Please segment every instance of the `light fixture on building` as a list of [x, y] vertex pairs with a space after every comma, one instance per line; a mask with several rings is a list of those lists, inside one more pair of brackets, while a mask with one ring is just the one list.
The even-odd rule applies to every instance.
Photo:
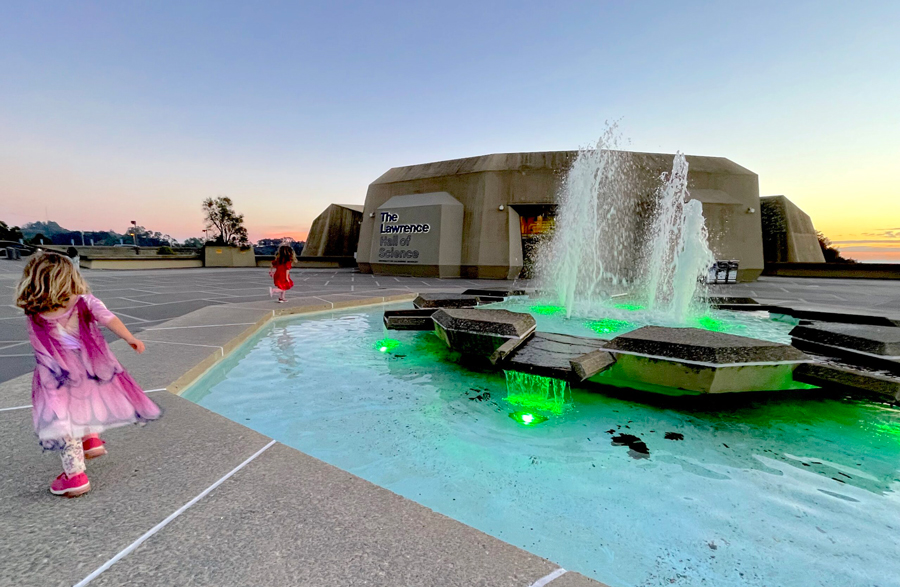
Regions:
[[498, 209], [499, 211], [503, 211], [505, 208], [506, 207], [502, 204], [500, 205], [499, 205]]
[[370, 212], [369, 216], [370, 218], [374, 218], [375, 217], [375, 213], [374, 212]]
[[751, 214], [755, 213], [755, 208], [751, 207], [748, 207], [746, 211], [749, 214]]

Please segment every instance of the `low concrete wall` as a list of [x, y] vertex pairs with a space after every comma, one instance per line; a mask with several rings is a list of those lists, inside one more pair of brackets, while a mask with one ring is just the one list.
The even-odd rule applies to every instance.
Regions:
[[126, 270], [188, 268], [196, 268], [203, 267], [203, 261], [199, 256], [171, 255], [159, 255], [152, 257], [148, 255], [144, 257], [132, 257], [128, 258], [116, 257], [94, 257], [81, 259], [81, 268], [88, 269]]
[[[82, 246], [76, 245], [75, 247], [82, 259], [87, 258], [123, 258], [146, 257], [155, 257], [160, 247], [144, 247], [124, 246], [119, 247], [107, 246]], [[179, 256], [185, 255], [193, 257], [200, 253], [200, 249], [185, 247], [171, 247], [174, 253]], [[64, 254], [69, 247], [58, 245], [41, 247], [45, 249], [52, 250]]]
[[[353, 268], [358, 266], [354, 257], [301, 257], [298, 258], [293, 265], [294, 268]], [[269, 268], [275, 257], [274, 255], [256, 255], [256, 266]]]
[[242, 249], [235, 246], [223, 246], [209, 245], [204, 248], [204, 265], [207, 267], [253, 267], [257, 266], [256, 256], [252, 248]]
[[765, 266], [762, 274], [769, 276], [831, 278], [862, 279], [900, 279], [900, 264], [879, 264], [857, 263], [852, 264], [834, 263], [772, 263]]

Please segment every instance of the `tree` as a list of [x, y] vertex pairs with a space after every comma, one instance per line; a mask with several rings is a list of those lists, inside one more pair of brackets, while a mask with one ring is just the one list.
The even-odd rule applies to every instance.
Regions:
[[52, 244], [52, 240], [39, 233], [38, 232], [35, 236], [30, 239], [29, 244], [36, 245], [48, 244]]
[[139, 225], [128, 228], [125, 234], [132, 239], [132, 243], [136, 241], [138, 246], [154, 247], [165, 246], [170, 246], [176, 242], [170, 235], [155, 231], [151, 231], [142, 226]]
[[826, 263], [857, 263], [856, 259], [846, 258], [841, 255], [839, 248], [834, 247], [830, 239], [821, 232], [817, 230], [816, 235], [825, 259]]
[[17, 242], [21, 239], [24, 239], [24, 235], [18, 226], [10, 227], [4, 222], [0, 220], [0, 241], [4, 240]]
[[215, 231], [215, 243], [230, 245], [237, 245], [243, 247], [249, 247], [249, 241], [247, 231], [243, 225], [244, 215], [235, 213], [232, 200], [227, 197], [217, 197], [216, 199], [208, 198], [203, 201], [202, 207], [205, 217], [205, 228]]
[[184, 247], [199, 248], [203, 246], [204, 242], [202, 239], [196, 237], [192, 237], [185, 240], [183, 244]]

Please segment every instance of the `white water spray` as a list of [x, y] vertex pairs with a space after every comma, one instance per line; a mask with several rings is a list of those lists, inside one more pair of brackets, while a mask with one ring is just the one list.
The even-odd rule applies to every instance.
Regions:
[[538, 278], [543, 281], [543, 288], [556, 293], [559, 304], [565, 307], [569, 316], [575, 311], [586, 312], [612, 295], [627, 289], [633, 280], [634, 253], [635, 245], [631, 228], [635, 224], [637, 200], [624, 195], [630, 192], [627, 183], [633, 175], [631, 171], [631, 161], [627, 153], [609, 148], [616, 138], [613, 127], [607, 131], [594, 148], [580, 150], [561, 187], [555, 232], [539, 253], [536, 266]]
[[612, 296], [625, 293], [667, 322], [682, 323], [697, 303], [697, 294], [714, 258], [709, 250], [701, 203], [689, 199], [687, 187], [688, 163], [680, 152], [674, 157], [672, 171], [663, 175], [654, 188], [646, 180], [646, 173], [637, 168], [635, 154], [614, 149], [618, 139], [612, 126], [594, 147], [580, 151], [568, 173], [560, 190], [556, 229], [551, 240], [542, 247], [537, 263], [537, 273], [543, 289], [555, 292], [558, 303], [566, 309], [567, 316], [595, 317], [602, 312]]
[[672, 172], [662, 176], [663, 183], [657, 192], [650, 230], [645, 239], [647, 246], [647, 270], [643, 291], [648, 308], [667, 314], [677, 321], [681, 321], [688, 315], [700, 285], [707, 275], [714, 258], [708, 246], [708, 237], [700, 202], [689, 198], [687, 186], [688, 164], [683, 154], [677, 153], [674, 158]]

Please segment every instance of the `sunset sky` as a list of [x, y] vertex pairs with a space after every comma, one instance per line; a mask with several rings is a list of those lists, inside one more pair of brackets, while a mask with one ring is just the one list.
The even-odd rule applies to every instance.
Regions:
[[617, 120], [630, 150], [724, 156], [759, 174], [761, 195], [784, 194], [802, 208], [847, 255], [862, 260], [900, 261], [900, 2], [543, 2], [519, 0], [514, 2], [3, 2], [0, 8], [0, 219], [14, 225], [49, 218], [70, 229], [125, 229], [131, 220], [182, 239], [202, 235], [201, 199], [226, 194], [245, 215], [251, 239], [289, 235], [302, 240], [314, 217], [331, 203], [363, 203], [367, 185], [390, 167], [490, 153], [573, 149], [596, 141], [608, 121]]

